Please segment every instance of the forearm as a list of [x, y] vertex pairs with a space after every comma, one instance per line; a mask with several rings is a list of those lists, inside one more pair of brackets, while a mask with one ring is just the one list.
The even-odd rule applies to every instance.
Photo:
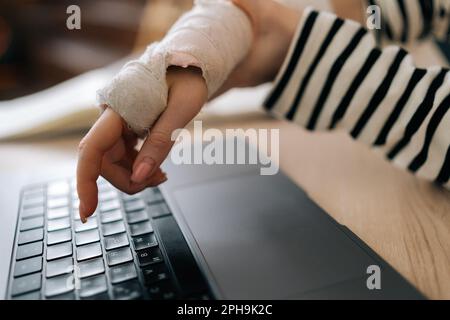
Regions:
[[234, 3], [245, 12], [252, 22], [253, 31], [254, 35], [251, 50], [247, 56], [237, 67], [232, 73], [222, 88], [216, 93], [219, 95], [234, 87], [252, 87], [267, 82], [273, 81], [281, 67], [286, 56], [302, 13], [298, 11], [274, 1], [262, 0], [233, 0]]
[[292, 45], [290, 53], [265, 104], [266, 108], [274, 115], [294, 122], [311, 130], [327, 130], [337, 128], [347, 131], [353, 138], [375, 148], [397, 165], [431, 181], [449, 186], [450, 154], [450, 111], [450, 72], [438, 66], [423, 70], [416, 68], [407, 52], [397, 47], [390, 47], [382, 50], [377, 47], [375, 38], [360, 25], [352, 21], [343, 21], [328, 13], [308, 12], [302, 19]]
[[450, 1], [446, 0], [425, 0], [427, 1], [414, 0], [330, 0], [334, 8], [337, 15], [342, 18], [355, 20], [365, 25], [365, 21], [366, 7], [374, 5], [380, 9], [380, 29], [375, 31], [385, 38], [392, 41], [405, 43], [412, 42], [425, 38], [429, 36], [433, 36], [442, 40], [450, 40]]
[[141, 136], [147, 135], [152, 126], [168, 105], [168, 95], [169, 87], [166, 81], [166, 74], [169, 67], [174, 66], [183, 68], [194, 67], [200, 69], [208, 90], [208, 97], [213, 96], [225, 82], [231, 72], [246, 55], [251, 46], [252, 34], [252, 28], [249, 20], [243, 12], [228, 1], [220, 1], [205, 0], [197, 2], [193, 9], [185, 14], [176, 22], [163, 40], [150, 45], [141, 57], [126, 64], [110, 83], [98, 92], [98, 102], [109, 106], [124, 119], [134, 132]]
[[363, 25], [365, 24], [364, 19], [364, 5], [363, 0], [330, 0], [334, 10], [337, 16], [344, 19], [350, 19], [358, 22]]

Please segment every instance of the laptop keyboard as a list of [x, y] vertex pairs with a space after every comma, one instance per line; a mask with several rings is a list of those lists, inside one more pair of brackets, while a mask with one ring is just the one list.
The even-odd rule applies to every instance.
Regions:
[[65, 180], [27, 188], [23, 191], [16, 235], [14, 257], [11, 266], [9, 289], [9, 297], [15, 299], [165, 299], [191, 298], [209, 299], [207, 287], [203, 279], [189, 288], [183, 286], [183, 279], [177, 278], [175, 270], [187, 269], [186, 265], [175, 266], [169, 257], [173, 257], [172, 261], [190, 261], [191, 274], [200, 277], [194, 260], [189, 251], [182, 260], [164, 248], [171, 248], [170, 243], [162, 244], [164, 237], [154, 227], [170, 225], [170, 239], [177, 235], [177, 241], [183, 241], [181, 246], [187, 251], [187, 245], [173, 219], [161, 192], [158, 188], [150, 188], [137, 195], [127, 195], [117, 190], [104, 179], [98, 181], [99, 195], [99, 205], [93, 216], [85, 224], [81, 223], [78, 212], [79, 203], [74, 180]]

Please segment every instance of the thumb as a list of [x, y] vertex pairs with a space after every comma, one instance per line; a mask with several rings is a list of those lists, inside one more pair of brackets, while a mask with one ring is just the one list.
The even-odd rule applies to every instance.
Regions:
[[202, 77], [189, 78], [190, 82], [185, 79], [181, 78], [171, 87], [169, 97], [168, 105], [165, 111], [161, 115], [151, 130], [147, 138], [137, 156], [133, 166], [133, 172], [130, 180], [136, 183], [142, 183], [149, 177], [156, 172], [169, 153], [174, 142], [171, 138], [174, 131], [185, 126], [196, 116], [207, 99], [207, 89]]
[[171, 132], [154, 129], [150, 134], [144, 143], [133, 165], [133, 172], [131, 178], [132, 181], [136, 183], [142, 183], [149, 177], [156, 172], [156, 171], [167, 156], [173, 144], [171, 140]]

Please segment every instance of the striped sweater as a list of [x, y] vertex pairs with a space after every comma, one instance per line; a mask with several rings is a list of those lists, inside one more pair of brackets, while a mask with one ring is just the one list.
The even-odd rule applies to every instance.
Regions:
[[[381, 49], [377, 46], [377, 37], [354, 21], [341, 19], [329, 12], [317, 12], [307, 8], [301, 19], [287, 57], [264, 104], [266, 109], [275, 116], [292, 121], [310, 130], [344, 129], [355, 139], [371, 146], [383, 154], [396, 165], [408, 170], [421, 177], [437, 183], [450, 189], [450, 71], [440, 66], [435, 66], [425, 69], [415, 67], [412, 57], [403, 49], [397, 46], [391, 46]], [[450, 0], [373, 0], [369, 2], [381, 6], [383, 19], [380, 35], [401, 42], [408, 42], [431, 34], [442, 39], [449, 36]]]

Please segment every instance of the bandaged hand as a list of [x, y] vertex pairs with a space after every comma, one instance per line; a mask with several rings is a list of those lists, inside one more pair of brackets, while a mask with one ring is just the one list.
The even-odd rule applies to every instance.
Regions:
[[[80, 143], [77, 173], [77, 188], [80, 201], [80, 216], [83, 222], [96, 210], [98, 199], [97, 180], [100, 174], [121, 191], [132, 194], [149, 187], [158, 185], [168, 178], [159, 168], [173, 145], [171, 138], [172, 132], [183, 127], [195, 117], [207, 100], [233, 87], [253, 86], [273, 79], [284, 60], [301, 14], [273, 1], [245, 0], [234, 0], [235, 6], [226, 0], [208, 1], [197, 3], [219, 3], [224, 9], [224, 20], [205, 18], [204, 8], [196, 9], [181, 18], [161, 43], [152, 44], [141, 58], [126, 65], [107, 87], [99, 91], [99, 101], [105, 110], [96, 123]], [[197, 17], [198, 13], [202, 18], [202, 24], [193, 26], [188, 17]], [[139, 152], [135, 149], [139, 137], [146, 137], [145, 142]], [[204, 37], [193, 37], [209, 33], [209, 41]], [[228, 22], [231, 17], [237, 18], [236, 23]]]
[[98, 91], [98, 99], [100, 104], [107, 104], [123, 118], [135, 133], [141, 136], [146, 136], [158, 117], [163, 112], [167, 105], [168, 88], [165, 79], [167, 70], [170, 66], [189, 67], [196, 67], [200, 69], [208, 89], [208, 97], [212, 97], [223, 84], [237, 64], [242, 61], [250, 49], [253, 37], [251, 23], [246, 14], [230, 1], [226, 0], [197, 0], [193, 9], [185, 14], [174, 24], [161, 42], [152, 43], [138, 60], [128, 62], [107, 86]]
[[174, 130], [183, 127], [196, 116], [207, 99], [207, 87], [199, 69], [195, 68], [184, 69], [173, 67], [167, 71], [167, 83], [169, 91], [167, 107], [153, 127], [139, 152], [135, 149], [138, 143], [138, 137], [118, 114], [106, 105], [105, 110], [86, 136], [80, 141], [77, 171], [77, 189], [80, 201], [80, 217], [83, 222], [94, 212], [97, 206], [98, 198], [97, 179], [101, 175], [121, 191], [131, 194], [137, 193], [148, 187], [156, 186], [168, 179], [159, 167], [167, 156], [172, 146], [171, 135]]

